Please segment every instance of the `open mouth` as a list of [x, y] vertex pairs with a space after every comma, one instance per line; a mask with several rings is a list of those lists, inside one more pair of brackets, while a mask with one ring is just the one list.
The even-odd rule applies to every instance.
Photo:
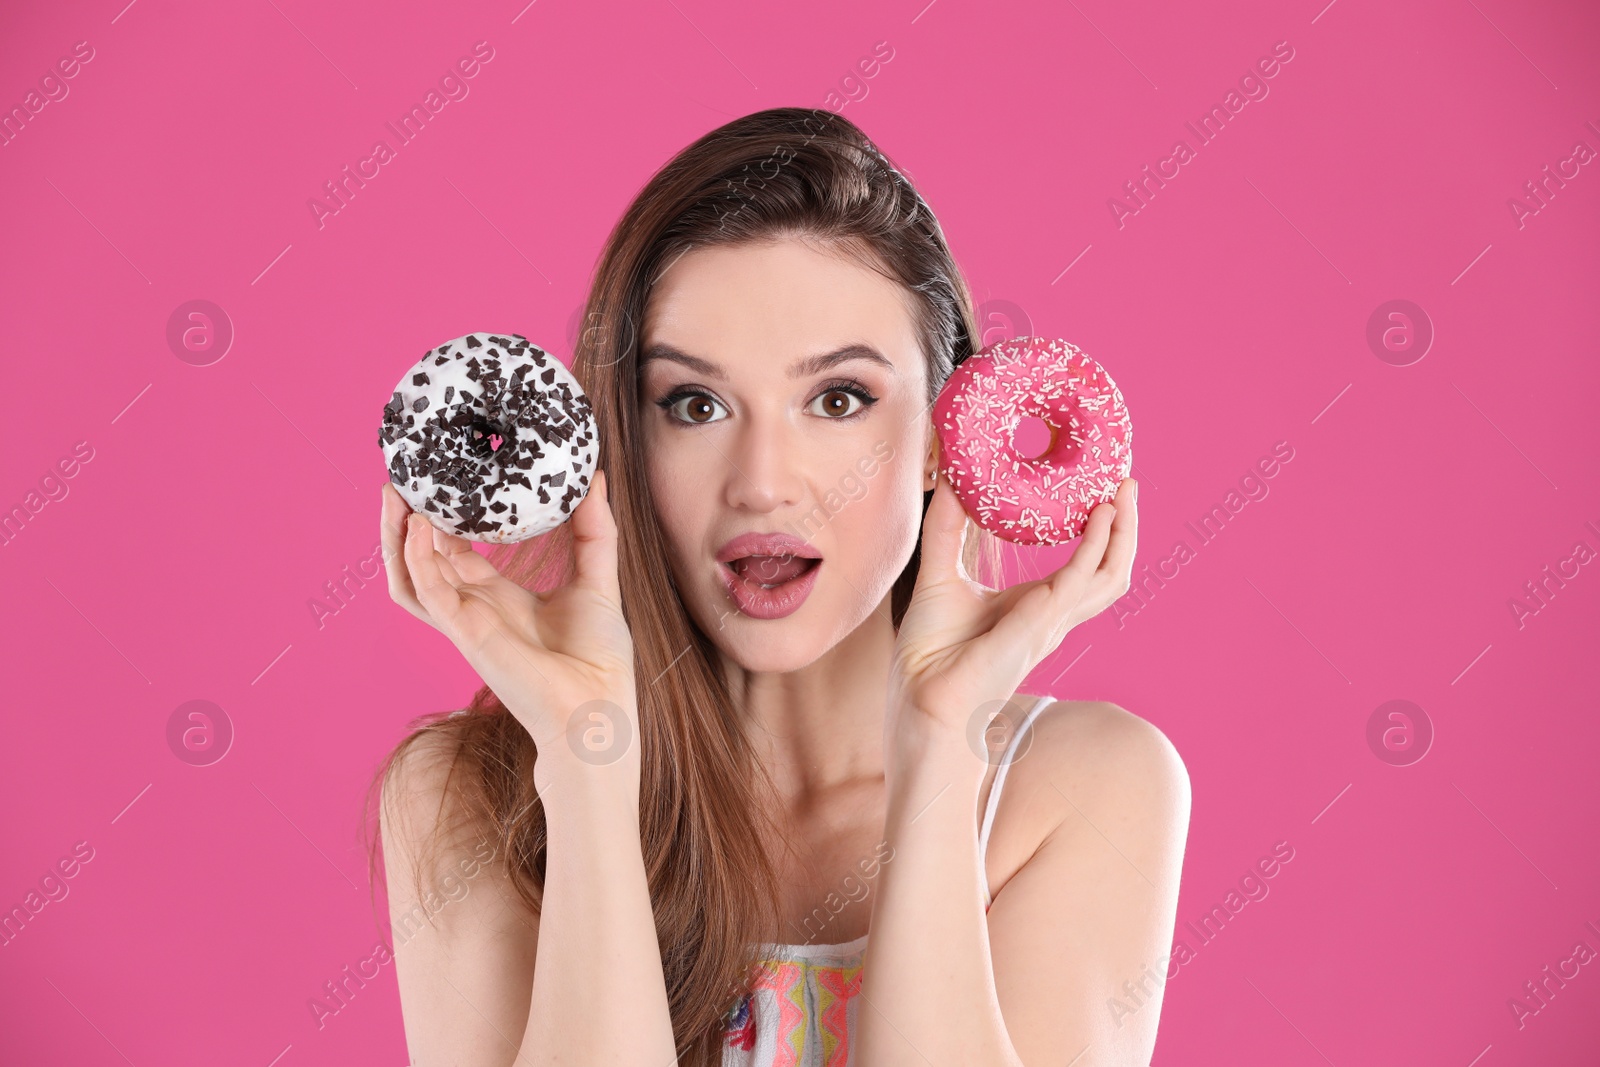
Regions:
[[812, 591], [822, 564], [822, 559], [790, 556], [750, 555], [720, 563], [718, 570], [726, 591], [743, 615], [757, 620], [772, 620], [786, 617], [799, 609]]
[[775, 589], [795, 580], [820, 565], [822, 560], [789, 556], [752, 555], [730, 561], [727, 565], [737, 577], [750, 584], [756, 585], [765, 590]]

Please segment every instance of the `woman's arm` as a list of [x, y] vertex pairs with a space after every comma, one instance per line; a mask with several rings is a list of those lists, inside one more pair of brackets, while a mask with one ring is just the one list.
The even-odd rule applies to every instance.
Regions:
[[[1034, 853], [984, 916], [975, 814], [985, 766], [968, 742], [997, 695], [1008, 697], [1074, 625], [1096, 614], [1127, 590], [1136, 540], [1135, 485], [1127, 479], [1111, 505], [1097, 506], [1070, 561], [1050, 578], [996, 591], [973, 580], [959, 566], [967, 520], [942, 473], [924, 523], [922, 569], [897, 639], [885, 725], [887, 835], [897, 855], [879, 887], [861, 995], [859, 1050], [872, 1067], [952, 1063], [1005, 1067], [1148, 1063], [1158, 1005], [1150, 999], [1126, 1037], [1094, 1021], [1119, 981], [1140, 982], [1170, 940], [1188, 811], [1187, 777], [1170, 746], [1153, 727], [1117, 709], [1105, 729], [1027, 754], [1035, 797], [1048, 790], [1060, 798], [1053, 817], [1038, 828]], [[1126, 862], [1114, 869], [1105, 857], [1119, 851]]]
[[1039, 717], [1028, 756], [1011, 769], [1001, 803], [1008, 810], [1008, 829], [1021, 828], [1026, 843], [1045, 833], [1037, 850], [1003, 885], [987, 916], [996, 985], [1011, 1041], [1024, 1064], [1064, 1063], [1081, 1054], [1072, 1067], [1146, 1067], [1153, 1055], [1173, 934], [1191, 802], [1189, 778], [1180, 756], [1160, 729], [1112, 703], [1059, 703]]
[[[470, 894], [441, 913], [439, 937], [396, 947], [403, 1009], [414, 1067], [583, 1064], [670, 1067], [678, 1062], [642, 852], [638, 804], [640, 764], [631, 638], [622, 614], [616, 574], [616, 535], [601, 474], [572, 517], [576, 576], [557, 591], [536, 595], [499, 575], [466, 541], [435, 531], [386, 485], [383, 526], [391, 594], [398, 603], [448, 636], [531, 736], [538, 753], [533, 772], [549, 835], [541, 913], [536, 924], [505, 881], [492, 893]], [[417, 902], [408, 880], [441, 811], [456, 862], [470, 835], [444, 792], [449, 759], [425, 746], [385, 783], [385, 799], [395, 801], [396, 817], [385, 828], [392, 913], [405, 916]], [[621, 746], [616, 752], [597, 752], [586, 744], [595, 726]], [[593, 723], [593, 710], [627, 722]], [[449, 867], [424, 869], [425, 904], [427, 878]]]
[[[410, 1063], [415, 1067], [478, 1067], [564, 1063], [673, 1065], [676, 1061], [662, 969], [639, 843], [637, 810], [617, 801], [618, 791], [582, 772], [542, 787], [550, 836], [542, 916], [532, 915], [517, 895], [500, 854], [482, 859], [492, 848], [444, 797], [449, 758], [442, 744], [426, 734], [395, 765], [384, 784], [381, 819], [396, 967]], [[419, 862], [424, 864], [419, 898], [415, 878]], [[604, 1012], [604, 1026], [596, 1004], [621, 1006]]]
[[410, 1063], [419, 1067], [450, 1064], [481, 1065], [512, 1063], [527, 1027], [540, 922], [517, 897], [502, 854], [465, 824], [458, 809], [444, 800], [451, 755], [438, 735], [423, 734], [392, 766], [384, 782], [380, 820], [396, 971]]
[[618, 1067], [673, 1067], [677, 1060], [661, 957], [641, 847], [637, 766], [632, 769], [631, 791], [624, 779], [627, 768], [589, 765], [567, 755], [546, 773], [542, 765], [537, 774], [549, 835], [540, 941], [525, 1046], [529, 1063]]
[[1190, 803], [1189, 782], [1180, 757], [1157, 728], [1113, 704], [1055, 704], [1037, 719], [1024, 756], [1011, 768], [989, 849], [1037, 847], [997, 894], [987, 917], [968, 877], [981, 877], [973, 821], [979, 793], [969, 769], [933, 756], [906, 770], [892, 787], [887, 820], [896, 861], [885, 868], [876, 903], [862, 1013], [862, 1053], [872, 1064], [951, 1064], [1101, 1067], [1147, 1065], [1153, 1052], [1173, 928]]
[[906, 745], [886, 770], [888, 794], [884, 833], [894, 850], [895, 862], [884, 867], [873, 909], [858, 1018], [858, 1048], [862, 1062], [878, 1067], [966, 1065], [970, 1067], [1016, 1067], [1020, 1065], [997, 1001], [981, 894], [982, 880], [975, 816], [985, 764], [964, 747], [964, 738], [927, 738], [925, 744]]

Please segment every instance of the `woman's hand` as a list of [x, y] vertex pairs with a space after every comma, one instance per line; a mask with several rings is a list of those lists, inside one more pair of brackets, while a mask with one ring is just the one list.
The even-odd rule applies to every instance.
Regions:
[[[633, 658], [631, 635], [623, 615], [617, 573], [617, 530], [607, 497], [604, 471], [598, 474], [571, 517], [576, 573], [569, 583], [548, 592], [534, 592], [502, 576], [467, 540], [438, 531], [421, 514], [414, 514], [390, 482], [383, 485], [382, 542], [392, 599], [447, 636], [533, 738], [544, 770], [547, 752], [567, 756], [569, 724], [580, 738], [610, 735], [628, 746], [626, 751], [585, 760], [591, 763], [611, 763], [630, 755], [636, 769], [638, 759]], [[573, 721], [574, 711], [594, 700], [610, 704], [587, 707], [581, 721]], [[628, 717], [627, 724], [592, 719], [593, 711], [606, 720], [619, 713]]]
[[1129, 589], [1136, 542], [1136, 482], [1124, 478], [1112, 503], [1096, 506], [1070, 560], [1047, 579], [1024, 582], [1003, 590], [990, 589], [964, 573], [960, 564], [967, 525], [966, 514], [942, 470], [924, 522], [918, 582], [899, 631], [891, 675], [885, 752], [906, 751], [900, 746], [967, 730], [972, 716], [987, 703], [998, 709], [1041, 661], [1054, 652], [1070, 629], [1102, 611]]

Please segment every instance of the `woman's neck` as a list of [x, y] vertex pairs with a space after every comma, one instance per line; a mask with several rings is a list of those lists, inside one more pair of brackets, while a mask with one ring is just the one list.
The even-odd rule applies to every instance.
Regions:
[[887, 596], [862, 624], [810, 665], [783, 673], [749, 671], [724, 656], [723, 668], [735, 706], [744, 717], [745, 728], [756, 756], [767, 770], [781, 797], [803, 796], [866, 777], [881, 777], [883, 770], [882, 736], [888, 675], [896, 637], [889, 615], [890, 603]]

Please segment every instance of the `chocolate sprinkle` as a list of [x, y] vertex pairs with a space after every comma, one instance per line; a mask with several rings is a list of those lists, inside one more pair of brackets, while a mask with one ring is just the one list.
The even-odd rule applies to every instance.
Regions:
[[[472, 540], [506, 544], [536, 536], [564, 522], [585, 494], [596, 463], [597, 442], [592, 405], [567, 367], [522, 336], [476, 333], [427, 351], [386, 403], [379, 435], [390, 477], [414, 509], [427, 511], [434, 526]], [[576, 477], [568, 479], [567, 462]]]

